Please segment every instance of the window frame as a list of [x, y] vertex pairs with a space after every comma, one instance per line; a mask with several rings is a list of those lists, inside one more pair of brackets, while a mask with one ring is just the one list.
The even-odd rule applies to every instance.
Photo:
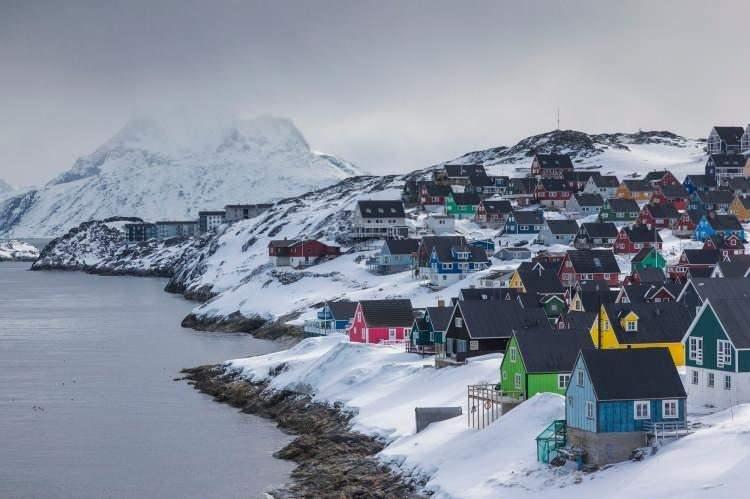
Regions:
[[522, 390], [522, 377], [521, 373], [515, 373], [514, 376], [514, 388], [517, 390]]
[[707, 380], [707, 385], [705, 385], [709, 388], [714, 388], [715, 386], [715, 373], [711, 372], [708, 372], [706, 382]]
[[581, 370], [577, 371], [577, 386], [584, 386], [585, 381], [585, 377], [583, 372], [584, 371]]
[[[633, 408], [634, 420], [647, 420], [651, 419], [650, 408], [650, 401], [646, 400], [635, 400]], [[645, 411], [641, 410], [645, 407]], [[641, 411], [639, 416], [639, 408]]]
[[565, 390], [568, 386], [570, 383], [571, 374], [561, 373], [558, 376], [557, 381], [558, 389]]
[[[674, 399], [667, 399], [662, 401], [662, 419], [679, 419], [679, 407], [678, 400]], [[674, 411], [673, 415], [670, 410], [669, 412], [667, 408], [672, 406], [674, 407]]]
[[695, 336], [690, 336], [688, 343], [688, 359], [694, 361], [698, 365], [703, 365], [703, 337]]
[[717, 368], [722, 368], [728, 366], [732, 366], [732, 346], [730, 341], [726, 340], [717, 339], [716, 350], [717, 359], [716, 357]]
[[595, 415], [594, 402], [592, 401], [586, 401], [585, 408], [585, 417], [588, 419], [593, 420], [595, 419]]

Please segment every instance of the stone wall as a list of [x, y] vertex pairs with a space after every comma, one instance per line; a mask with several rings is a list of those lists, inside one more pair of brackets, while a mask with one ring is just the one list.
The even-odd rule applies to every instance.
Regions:
[[567, 427], [567, 440], [569, 446], [583, 448], [586, 452], [584, 459], [585, 464], [603, 465], [628, 460], [633, 450], [646, 445], [645, 433], [641, 432], [625, 432], [593, 433], [574, 428]]

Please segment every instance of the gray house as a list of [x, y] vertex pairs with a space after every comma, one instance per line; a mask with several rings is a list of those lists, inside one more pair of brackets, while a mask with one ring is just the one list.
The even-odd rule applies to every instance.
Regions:
[[199, 211], [199, 229], [200, 233], [205, 233], [214, 230], [225, 222], [225, 211]]
[[230, 223], [245, 219], [253, 218], [257, 216], [272, 207], [274, 205], [266, 203], [267, 204], [231, 204], [225, 206], [225, 222]]
[[384, 242], [378, 254], [367, 260], [369, 271], [379, 274], [389, 274], [409, 270], [415, 267], [417, 253], [419, 246], [419, 240], [415, 239], [387, 239]]
[[571, 214], [581, 216], [586, 216], [594, 214], [598, 215], [604, 203], [604, 200], [600, 194], [582, 192], [574, 195], [572, 199], [567, 203], [566, 211]]
[[199, 225], [197, 221], [156, 221], [157, 238], [162, 240], [174, 238], [189, 237], [198, 235], [199, 231]]
[[545, 220], [545, 223], [538, 235], [537, 240], [540, 244], [548, 245], [559, 244], [567, 245], [572, 243], [579, 230], [578, 223], [574, 220]]

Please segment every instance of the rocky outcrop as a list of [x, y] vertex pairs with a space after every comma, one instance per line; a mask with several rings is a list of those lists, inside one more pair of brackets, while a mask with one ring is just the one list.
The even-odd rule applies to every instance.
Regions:
[[288, 391], [269, 391], [266, 384], [249, 382], [237, 374], [217, 365], [182, 370], [186, 378], [197, 389], [212, 396], [216, 401], [229, 404], [245, 412], [273, 420], [283, 430], [297, 436], [295, 440], [276, 453], [275, 457], [295, 462], [297, 466], [291, 476], [291, 483], [270, 493], [275, 497], [284, 498], [316, 497], [362, 498], [379, 497], [417, 498], [421, 497], [416, 491], [420, 485], [407, 480], [376, 459], [375, 455], [383, 449], [384, 444], [373, 438], [351, 430], [350, 421], [352, 415], [339, 406], [330, 406], [312, 402], [308, 396]]

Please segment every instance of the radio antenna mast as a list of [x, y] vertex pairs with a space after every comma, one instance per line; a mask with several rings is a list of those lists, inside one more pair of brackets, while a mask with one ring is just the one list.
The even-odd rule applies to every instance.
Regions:
[[560, 130], [560, 108], [558, 107], [556, 111], [556, 120], [557, 130]]

